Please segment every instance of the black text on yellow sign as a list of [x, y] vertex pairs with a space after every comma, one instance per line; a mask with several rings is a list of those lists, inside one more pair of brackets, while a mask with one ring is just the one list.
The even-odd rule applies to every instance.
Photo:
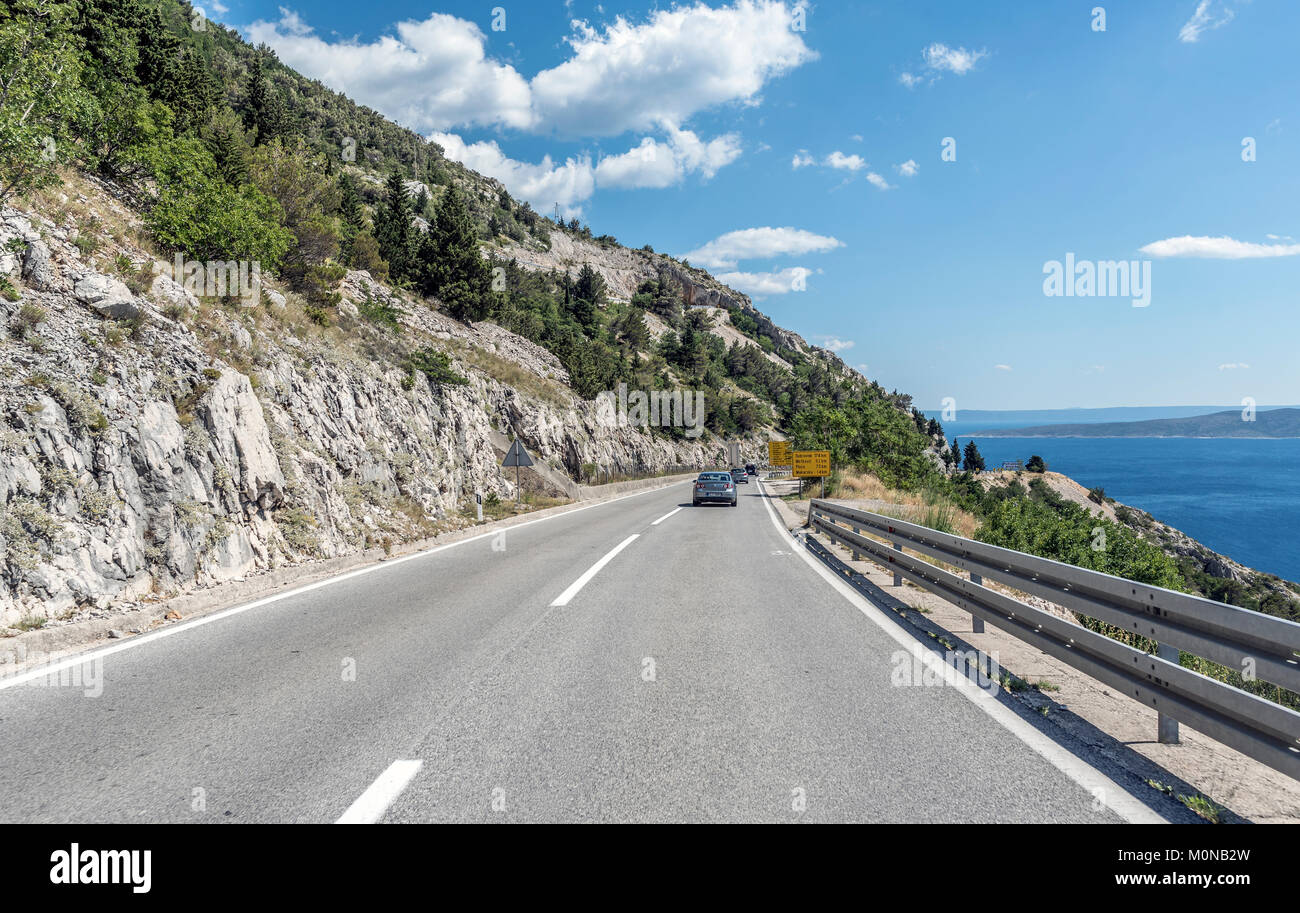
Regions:
[[792, 452], [793, 477], [824, 478], [831, 474], [830, 451], [821, 451], [796, 451]]
[[791, 466], [791, 453], [790, 446], [788, 441], [768, 441], [769, 461], [769, 465], [774, 466]]

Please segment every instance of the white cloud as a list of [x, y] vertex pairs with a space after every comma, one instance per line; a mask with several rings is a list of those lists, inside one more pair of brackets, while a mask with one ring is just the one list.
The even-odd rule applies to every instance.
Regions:
[[546, 155], [540, 164], [527, 163], [508, 158], [494, 141], [467, 144], [457, 135], [446, 133], [434, 133], [430, 138], [443, 147], [448, 158], [460, 162], [473, 170], [502, 181], [511, 192], [530, 202], [536, 208], [544, 212], [557, 202], [568, 209], [567, 216], [577, 215], [576, 205], [589, 198], [595, 190], [595, 172], [589, 157], [571, 157], [558, 166]]
[[1263, 244], [1241, 241], [1228, 237], [1182, 236], [1152, 242], [1139, 249], [1150, 256], [1162, 258], [1246, 259], [1294, 256], [1300, 255], [1300, 244]]
[[664, 122], [681, 123], [700, 110], [727, 103], [754, 104], [766, 81], [818, 57], [791, 27], [792, 8], [775, 0], [735, 0], [733, 4], [714, 9], [702, 4], [655, 11], [644, 23], [634, 24], [620, 16], [599, 30], [582, 21], [573, 22], [574, 34], [569, 37], [571, 59], [537, 74], [531, 82], [533, 107], [540, 129], [571, 135], [616, 135], [632, 129], [648, 129]]
[[666, 144], [649, 137], [643, 138], [639, 145], [624, 153], [603, 157], [595, 169], [596, 182], [600, 187], [621, 188], [663, 188], [677, 183], [690, 173], [699, 172], [704, 179], [711, 179], [720, 168], [734, 161], [742, 153], [739, 137], [732, 133], [704, 142], [692, 131], [669, 128], [670, 138]]
[[862, 157], [855, 154], [846, 155], [836, 149], [825, 160], [825, 165], [834, 169], [856, 171], [867, 167], [867, 163]]
[[1269, 240], [1276, 241], [1293, 241], [1294, 237], [1287, 235], [1280, 235], [1269, 233], [1265, 235]]
[[[820, 162], [823, 167], [855, 173], [870, 168], [869, 163], [858, 154], [846, 154], [839, 150], [834, 150]], [[792, 159], [792, 168], [796, 169], [818, 165], [817, 160], [806, 150], [801, 149]], [[873, 185], [882, 190], [893, 189], [883, 176], [876, 172], [868, 170], [864, 178]]]
[[837, 239], [790, 227], [762, 227], [737, 230], [724, 234], [685, 255], [692, 263], [712, 268], [736, 267], [739, 261], [826, 252], [845, 245]]
[[253, 44], [268, 43], [284, 63], [416, 130], [441, 130], [458, 125], [497, 125], [529, 129], [535, 121], [528, 82], [510, 66], [486, 58], [484, 33], [474, 23], [436, 12], [425, 20], [397, 22], [394, 35], [385, 35], [365, 44], [354, 39], [331, 42], [318, 37], [296, 12], [281, 7], [281, 19], [273, 23], [258, 21], [247, 28], [247, 37]]
[[1218, 366], [1218, 371], [1242, 369], [1249, 369], [1249, 365], [1245, 363], [1225, 363]]
[[864, 140], [863, 136], [859, 134], [853, 134], [850, 138], [856, 142], [863, 142]]
[[959, 75], [963, 75], [971, 70], [979, 60], [987, 55], [986, 50], [972, 51], [962, 48], [951, 48], [944, 44], [936, 42], [924, 49], [923, 56], [926, 66], [931, 70], [946, 71]]
[[1179, 39], [1185, 43], [1196, 43], [1203, 32], [1219, 28], [1229, 23], [1235, 17], [1235, 9], [1213, 0], [1199, 0], [1192, 17], [1182, 27], [1179, 32]]
[[822, 337], [822, 347], [837, 353], [853, 348], [856, 343], [852, 340], [843, 340], [836, 337]]
[[457, 134], [435, 132], [428, 137], [443, 147], [448, 158], [460, 162], [475, 171], [500, 180], [512, 194], [526, 200], [541, 211], [548, 211], [558, 201], [568, 218], [581, 213], [578, 205], [590, 197], [598, 187], [614, 189], [663, 188], [679, 182], [688, 174], [698, 173], [707, 179], [740, 155], [739, 139], [733, 133], [706, 142], [690, 131], [672, 129], [668, 143], [648, 137], [624, 153], [606, 156], [594, 165], [588, 155], [570, 157], [558, 165], [547, 155], [537, 164], [510, 159], [495, 141], [467, 143]]
[[436, 12], [423, 21], [405, 20], [394, 24], [394, 32], [365, 43], [357, 39], [324, 40], [294, 11], [281, 7], [278, 22], [257, 21], [245, 30], [250, 41], [270, 45], [286, 64], [414, 129], [424, 131], [469, 126], [499, 126], [574, 137], [614, 136], [633, 130], [670, 130], [700, 111], [726, 104], [755, 105], [766, 82], [817, 57], [791, 25], [792, 8], [783, 0], [738, 0], [715, 9], [701, 4], [652, 12], [645, 21], [635, 23], [621, 16], [601, 28], [573, 20], [567, 60], [528, 79], [511, 66], [487, 56], [487, 35], [473, 22]]
[[229, 11], [229, 7], [217, 0], [210, 0], [210, 5], [214, 12], [219, 15], [226, 15]]
[[669, 145], [646, 136], [639, 145], [621, 154], [602, 157], [596, 168], [596, 177], [601, 185], [614, 188], [662, 188], [674, 184], [681, 178], [683, 173], [676, 156]]
[[736, 160], [742, 153], [740, 137], [734, 133], [721, 136], [707, 142], [700, 139], [694, 132], [666, 124], [665, 126], [673, 152], [684, 173], [697, 171], [706, 179], [711, 179], [719, 169]]
[[773, 272], [730, 272], [717, 275], [718, 280], [734, 289], [758, 297], [806, 290], [806, 278], [812, 274], [812, 270], [802, 267], [793, 267]]
[[919, 171], [919, 166], [916, 161], [910, 159], [902, 163], [895, 166], [896, 170], [904, 177], [914, 177]]
[[1012, 371], [1012, 367], [1008, 365], [1004, 364], [998, 364], [994, 366], [996, 370], [1007, 372]]
[[899, 78], [900, 83], [910, 89], [925, 81], [928, 74], [930, 84], [937, 81], [945, 72], [960, 76], [964, 75], [974, 68], [977, 62], [989, 54], [986, 50], [969, 50], [963, 47], [953, 48], [941, 42], [934, 42], [922, 50], [922, 57], [925, 74], [916, 74], [904, 71]]

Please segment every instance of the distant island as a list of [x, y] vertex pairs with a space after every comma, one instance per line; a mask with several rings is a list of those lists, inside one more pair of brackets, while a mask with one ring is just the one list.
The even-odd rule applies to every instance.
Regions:
[[1134, 438], [1300, 438], [1300, 408], [1282, 408], [1255, 412], [1252, 420], [1246, 420], [1242, 410], [1236, 409], [1198, 416], [1137, 421], [1058, 424], [1013, 428], [1000, 428], [983, 431], [964, 432], [962, 436], [985, 437], [1053, 437]]

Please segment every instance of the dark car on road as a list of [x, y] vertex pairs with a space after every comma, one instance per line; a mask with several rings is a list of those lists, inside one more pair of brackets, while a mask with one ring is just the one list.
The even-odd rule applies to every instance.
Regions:
[[706, 471], [700, 473], [694, 484], [692, 505], [697, 506], [706, 502], [717, 502], [729, 504], [734, 507], [737, 503], [737, 491], [734, 479], [730, 473], [722, 471]]
[[756, 476], [757, 474], [757, 468], [756, 464], [750, 463], [745, 465], [745, 470], [747, 475]]

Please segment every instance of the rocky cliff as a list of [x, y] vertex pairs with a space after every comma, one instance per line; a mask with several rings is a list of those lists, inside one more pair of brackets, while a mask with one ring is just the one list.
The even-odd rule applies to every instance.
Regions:
[[[111, 188], [78, 179], [66, 186], [52, 215], [5, 209], [0, 219], [0, 519], [0, 627], [35, 625], [42, 619], [122, 608], [149, 595], [167, 595], [279, 566], [409, 540], [470, 523], [469, 502], [476, 490], [513, 499], [514, 475], [499, 468], [503, 443], [518, 435], [542, 466], [534, 486], [563, 497], [585, 465], [620, 474], [646, 473], [723, 459], [725, 444], [706, 435], [692, 442], [601, 422], [594, 403], [576, 398], [558, 361], [543, 349], [490, 323], [463, 325], [356, 272], [346, 276], [337, 324], [314, 324], [297, 297], [266, 286], [258, 303], [197, 297], [153, 267], [132, 211], [112, 199]], [[445, 353], [466, 383], [437, 383], [404, 365], [419, 346]], [[365, 318], [377, 307], [399, 316], [390, 326]]]

